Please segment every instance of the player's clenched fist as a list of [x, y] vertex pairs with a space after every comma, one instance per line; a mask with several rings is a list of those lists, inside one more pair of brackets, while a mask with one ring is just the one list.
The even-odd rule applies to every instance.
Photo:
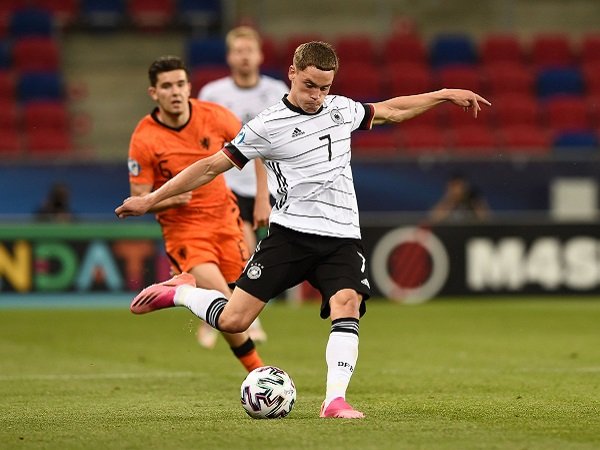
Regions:
[[146, 196], [136, 196], [132, 197], [129, 197], [124, 200], [122, 205], [115, 209], [115, 214], [120, 218], [124, 218], [130, 216], [139, 216], [144, 214], [147, 212], [151, 205]]

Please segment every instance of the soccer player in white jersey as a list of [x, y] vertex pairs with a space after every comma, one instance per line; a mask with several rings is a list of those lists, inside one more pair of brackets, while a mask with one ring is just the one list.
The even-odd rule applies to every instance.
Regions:
[[[227, 49], [227, 61], [232, 75], [207, 83], [199, 92], [198, 99], [220, 104], [232, 111], [244, 124], [268, 107], [280, 101], [289, 89], [283, 81], [260, 74], [260, 66], [263, 61], [260, 36], [256, 30], [247, 26], [239, 26], [229, 31], [225, 38]], [[227, 171], [224, 175], [227, 183], [237, 199], [244, 226], [244, 236], [248, 247], [253, 253], [257, 242], [255, 231], [258, 225], [256, 218], [268, 216], [271, 206], [268, 192], [257, 192], [257, 177], [267, 176], [262, 162], [256, 164], [251, 159], [241, 171]], [[211, 348], [215, 347], [218, 331], [202, 321], [198, 331], [198, 341], [203, 347]], [[256, 342], [264, 342], [267, 337], [257, 318], [248, 330], [251, 338]]]
[[308, 42], [296, 49], [288, 74], [291, 84], [290, 92], [282, 101], [264, 111], [245, 125], [233, 142], [214, 156], [194, 163], [155, 191], [143, 197], [128, 198], [115, 211], [119, 218], [142, 214], [159, 201], [195, 188], [234, 166], [241, 168], [249, 159], [262, 158], [267, 164], [271, 192], [275, 194], [276, 202], [271, 214], [269, 235], [262, 241], [249, 261], [229, 300], [219, 293], [190, 286], [183, 275], [146, 288], [134, 298], [130, 307], [137, 314], [173, 306], [185, 306], [193, 313], [217, 329], [234, 333], [246, 330], [272, 297], [304, 280], [311, 282], [322, 294], [321, 318], [331, 318], [331, 330], [325, 352], [327, 367], [326, 390], [320, 417], [361, 418], [365, 415], [346, 402], [346, 391], [357, 362], [359, 339], [359, 318], [366, 312], [365, 303], [370, 293], [362, 247], [357, 204], [350, 165], [350, 137], [355, 129], [370, 129], [372, 125], [403, 122], [447, 101], [472, 112], [475, 118], [481, 109], [480, 103], [491, 105], [486, 99], [471, 91], [459, 89], [442, 89], [438, 91], [394, 98], [371, 104], [361, 104], [343, 96], [328, 95], [339, 65], [335, 50], [326, 42]]

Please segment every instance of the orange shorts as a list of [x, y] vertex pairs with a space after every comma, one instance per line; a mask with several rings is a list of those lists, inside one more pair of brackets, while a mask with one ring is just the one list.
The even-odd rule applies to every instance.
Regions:
[[169, 238], [165, 240], [166, 251], [175, 272], [185, 272], [202, 263], [213, 263], [218, 266], [225, 279], [229, 283], [235, 282], [240, 275], [249, 257], [249, 252], [242, 233], [228, 234], [217, 232], [208, 234], [204, 232], [202, 236], [179, 232], [177, 233], [170, 233]]

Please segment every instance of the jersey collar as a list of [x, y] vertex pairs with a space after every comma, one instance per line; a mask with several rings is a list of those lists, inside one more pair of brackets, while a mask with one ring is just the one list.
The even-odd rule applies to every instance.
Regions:
[[182, 125], [178, 127], [172, 127], [162, 122], [158, 119], [158, 107], [155, 107], [151, 113], [151, 116], [154, 121], [159, 125], [174, 131], [180, 131], [184, 129], [190, 122], [192, 118], [193, 110], [191, 102], [188, 102], [190, 111], [188, 121]]
[[299, 114], [312, 116], [313, 115], [317, 115], [323, 110], [324, 106], [322, 105], [319, 109], [319, 110], [313, 113], [309, 113], [294, 105], [288, 100], [288, 94], [284, 94], [283, 98], [282, 99], [283, 103], [291, 110]]

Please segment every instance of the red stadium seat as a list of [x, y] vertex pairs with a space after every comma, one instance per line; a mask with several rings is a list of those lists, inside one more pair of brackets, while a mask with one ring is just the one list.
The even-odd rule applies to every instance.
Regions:
[[16, 157], [20, 155], [22, 148], [22, 143], [21, 134], [18, 130], [11, 128], [4, 129], [0, 127], [0, 154], [2, 158], [11, 157]]
[[497, 152], [497, 140], [494, 128], [483, 125], [463, 125], [453, 127], [450, 132], [452, 137], [452, 141], [453, 153], [457, 154], [484, 155], [488, 155]]
[[558, 96], [554, 96], [546, 100], [544, 104], [544, 109], [546, 121], [551, 130], [556, 132], [569, 131], [580, 131], [590, 129], [592, 125], [589, 114], [588, 105], [583, 97], [575, 96], [562, 95]]
[[476, 119], [473, 115], [473, 110], [470, 109], [466, 111], [461, 107], [450, 103], [445, 103], [437, 108], [441, 123], [450, 127], [461, 126], [465, 125], [472, 126], [486, 126], [491, 125], [493, 117], [493, 109], [491, 109], [486, 105], [479, 104], [482, 109]]
[[384, 96], [383, 81], [377, 66], [373, 64], [363, 63], [355, 63], [351, 64], [346, 64], [343, 69], [336, 76], [333, 85], [331, 89], [331, 93], [347, 96], [355, 100], [364, 102], [381, 100]]
[[483, 64], [507, 63], [524, 64], [524, 51], [518, 36], [511, 34], [488, 34], [482, 38], [480, 49], [480, 59]]
[[389, 88], [389, 96], [410, 95], [432, 91], [433, 86], [433, 78], [431, 72], [428, 67], [420, 64], [410, 63], [396, 63], [387, 65], [386, 76]]
[[511, 63], [497, 63], [487, 65], [484, 70], [484, 75], [487, 82], [487, 91], [492, 95], [509, 94], [520, 94], [529, 96], [535, 94], [535, 77], [533, 72], [522, 65]]
[[542, 33], [535, 36], [531, 44], [531, 60], [533, 64], [539, 68], [548, 67], [561, 67], [572, 66], [575, 62], [574, 54], [569, 36], [565, 34], [557, 33]]
[[129, 0], [127, 4], [127, 12], [132, 22], [136, 27], [147, 30], [160, 30], [171, 24], [175, 16], [175, 7], [174, 0]]
[[362, 131], [353, 133], [352, 138], [352, 147], [353, 153], [364, 155], [388, 155], [397, 153], [399, 146], [396, 132], [392, 129], [382, 129], [384, 130]]
[[7, 100], [15, 101], [16, 97], [16, 81], [15, 76], [13, 72], [8, 70], [0, 70], [0, 99]]
[[[284, 67], [287, 68], [280, 60], [278, 48], [277, 43], [273, 37], [262, 36], [262, 43], [261, 50], [262, 48], [263, 57], [262, 70], [270, 72], [277, 71], [281, 71]], [[291, 55], [286, 61], [290, 66], [291, 62]]]
[[595, 129], [600, 129], [600, 93], [597, 95], [592, 95], [587, 98], [588, 110], [590, 115], [590, 119], [592, 123], [592, 127]]
[[23, 37], [15, 41], [13, 45], [13, 58], [14, 68], [20, 72], [55, 72], [60, 70], [60, 50], [57, 42], [54, 38], [39, 36]]
[[9, 99], [7, 100], [0, 96], [0, 111], [2, 111], [2, 114], [0, 114], [0, 130], [18, 130], [20, 125], [19, 120], [19, 111], [17, 105], [15, 101]]
[[34, 101], [23, 104], [23, 123], [25, 131], [29, 132], [34, 129], [41, 129], [46, 130], [50, 129], [68, 132], [70, 128], [70, 122], [68, 110], [64, 102], [56, 101]]
[[437, 74], [437, 78], [438, 88], [456, 88], [469, 89], [475, 92], [482, 92], [482, 82], [479, 70], [475, 66], [455, 65], [441, 67]]
[[192, 95], [194, 98], [197, 97], [199, 90], [206, 84], [211, 81], [230, 75], [230, 71], [228, 67], [221, 65], [215, 66], [203, 66], [198, 68], [193, 71], [191, 75]]
[[283, 50], [281, 54], [282, 61], [284, 66], [291, 65], [293, 56], [296, 49], [300, 44], [312, 41], [322, 41], [325, 39], [319, 34], [293, 34], [288, 36], [284, 41], [283, 46]]
[[340, 65], [344, 67], [344, 70], [347, 70], [347, 65], [356, 63], [377, 64], [379, 60], [376, 50], [377, 47], [370, 34], [351, 34], [338, 36], [335, 40], [334, 47], [340, 61]]
[[581, 48], [580, 52], [581, 60], [582, 64], [593, 63], [600, 63], [600, 33], [591, 33], [583, 36], [581, 44]]
[[587, 61], [582, 64], [582, 69], [584, 80], [586, 87], [586, 91], [591, 95], [600, 95], [600, 59], [596, 61]]
[[493, 106], [490, 112], [494, 114], [497, 125], [501, 127], [507, 126], [518, 125], [539, 126], [541, 122], [541, 110], [540, 105], [536, 98], [532, 96], [517, 94], [503, 94], [495, 97], [493, 101]]
[[73, 149], [73, 145], [70, 133], [66, 130], [33, 128], [26, 133], [26, 148], [30, 154], [40, 155], [45, 154], [51, 155], [68, 153]]
[[424, 125], [420, 127], [415, 126], [409, 127], [404, 126], [404, 124], [400, 124], [397, 128], [398, 137], [401, 147], [402, 152], [410, 154], [420, 154], [445, 152], [448, 148], [448, 136], [443, 128], [436, 126], [430, 126]]
[[50, 11], [60, 27], [63, 28], [73, 24], [79, 13], [79, 0], [32, 0], [32, 3], [36, 6]]
[[535, 155], [546, 155], [551, 153], [552, 143], [549, 133], [539, 126], [523, 125], [511, 125], [504, 127], [500, 127], [498, 131], [500, 143], [503, 149], [510, 153], [523, 153]]
[[428, 62], [427, 47], [421, 38], [415, 35], [408, 34], [392, 34], [385, 39], [383, 43], [383, 60], [384, 64], [389, 65], [408, 63], [425, 66]]

